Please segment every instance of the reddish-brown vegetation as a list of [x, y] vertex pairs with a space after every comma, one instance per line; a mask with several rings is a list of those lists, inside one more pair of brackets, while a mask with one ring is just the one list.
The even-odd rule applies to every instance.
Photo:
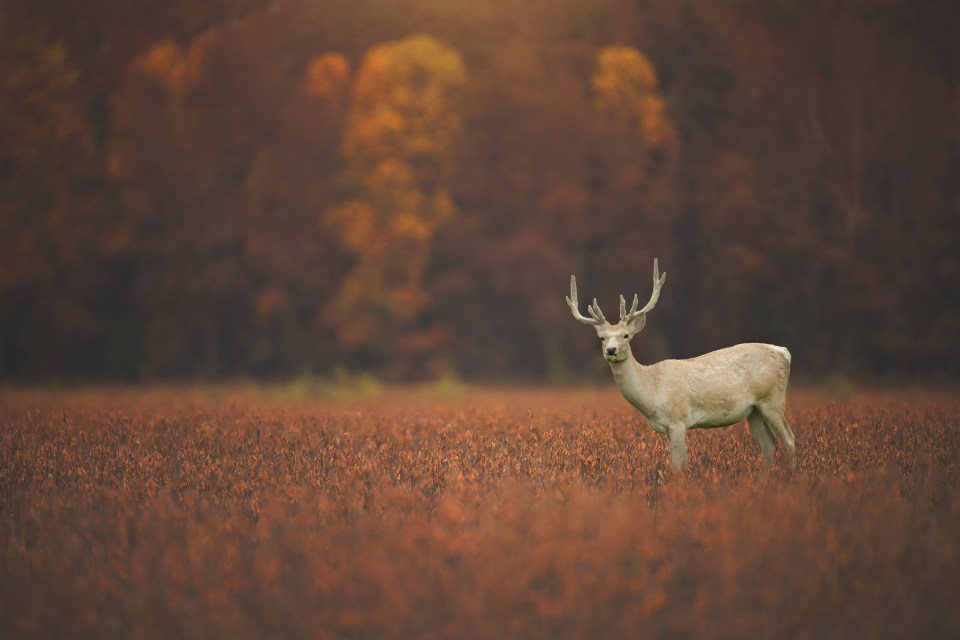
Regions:
[[541, 637], [944, 637], [960, 635], [960, 495], [957, 491], [959, 405], [949, 398], [835, 403], [816, 398], [794, 399], [788, 415], [798, 438], [799, 468], [793, 475], [777, 464], [768, 484], [758, 485], [759, 454], [745, 426], [691, 434], [689, 477], [670, 477], [665, 442], [614, 395], [541, 392], [474, 394], [456, 401], [385, 397], [370, 407], [356, 403], [262, 402], [236, 397], [212, 401], [114, 395], [47, 397], [8, 393], [0, 408], [0, 625], [6, 637], [330, 637]]

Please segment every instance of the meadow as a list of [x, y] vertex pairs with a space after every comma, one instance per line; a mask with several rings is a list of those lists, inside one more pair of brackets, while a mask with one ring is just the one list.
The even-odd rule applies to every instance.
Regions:
[[254, 393], [245, 389], [200, 393], [187, 389], [65, 391], [5, 390], [0, 397], [0, 627], [7, 638], [507, 638], [673, 638], [783, 637], [798, 638], [940, 638], [960, 636], [960, 493], [958, 487], [960, 404], [952, 392], [870, 393], [840, 399], [801, 390], [792, 394], [787, 415], [798, 438], [798, 469], [790, 472], [779, 450], [770, 479], [761, 484], [759, 450], [745, 425], [690, 434], [688, 475], [670, 472], [666, 442], [612, 390], [374, 389], [368, 394], [338, 397]]

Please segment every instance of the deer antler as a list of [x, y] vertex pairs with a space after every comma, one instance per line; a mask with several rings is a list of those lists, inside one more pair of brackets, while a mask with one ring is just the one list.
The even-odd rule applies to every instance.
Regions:
[[653, 309], [657, 303], [664, 280], [665, 282], [666, 272], [661, 276], [659, 273], [658, 261], [655, 257], [653, 271], [653, 289], [649, 302], [641, 309], [637, 311], [638, 301], [638, 297], [635, 293], [630, 313], [626, 313], [626, 307], [624, 298], [620, 295], [620, 314], [622, 322], [630, 322], [640, 316], [645, 314]]
[[587, 317], [581, 314], [578, 308], [579, 307], [575, 276], [571, 275], [570, 296], [566, 297], [566, 301], [575, 319], [585, 324], [592, 325], [597, 325], [606, 324], [607, 322], [596, 300], [593, 300], [592, 305], [588, 305], [588, 311], [591, 317]]

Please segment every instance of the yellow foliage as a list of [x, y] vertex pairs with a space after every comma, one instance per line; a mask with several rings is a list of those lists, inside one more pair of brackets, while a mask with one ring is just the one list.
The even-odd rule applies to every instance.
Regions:
[[643, 54], [631, 47], [617, 46], [604, 48], [598, 55], [596, 69], [590, 81], [596, 97], [596, 109], [608, 117], [627, 121], [631, 129], [650, 147], [659, 147], [673, 139], [673, 127], [664, 113], [664, 105], [659, 93], [659, 80], [651, 63]]
[[341, 242], [346, 247], [358, 253], [363, 253], [373, 243], [377, 225], [376, 212], [368, 202], [356, 200], [351, 200], [340, 206], [330, 209], [326, 216], [327, 223], [337, 228]]
[[[325, 221], [338, 231], [341, 242], [358, 256], [358, 264], [348, 278], [335, 305], [335, 321], [341, 341], [347, 345], [371, 344], [385, 325], [414, 322], [428, 300], [420, 285], [434, 234], [454, 213], [452, 201], [443, 185], [443, 173], [462, 123], [456, 104], [457, 93], [466, 80], [466, 72], [457, 52], [429, 37], [422, 35], [376, 46], [367, 53], [356, 75], [342, 148], [355, 191], [350, 201], [327, 212]], [[329, 60], [322, 69], [328, 75], [345, 67]]]
[[390, 155], [405, 158], [420, 155], [445, 154], [461, 125], [459, 114], [453, 107], [456, 95], [466, 80], [466, 71], [456, 51], [427, 36], [417, 35], [398, 42], [386, 43], [372, 48], [365, 57], [356, 79], [352, 97], [352, 108], [344, 143], [344, 155], [353, 162]]

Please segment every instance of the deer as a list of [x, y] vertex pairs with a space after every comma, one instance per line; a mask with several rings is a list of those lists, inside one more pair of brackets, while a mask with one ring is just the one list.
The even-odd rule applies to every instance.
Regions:
[[645, 327], [647, 315], [657, 304], [667, 274], [660, 275], [658, 261], [655, 257], [653, 268], [653, 292], [646, 305], [638, 310], [638, 295], [634, 295], [631, 309], [627, 311], [624, 296], [619, 297], [620, 319], [616, 325], [607, 321], [595, 298], [587, 308], [589, 317], [580, 313], [575, 275], [571, 275], [570, 292], [566, 302], [576, 320], [594, 327], [601, 342], [601, 350], [612, 371], [614, 379], [623, 398], [646, 418], [654, 432], [668, 436], [671, 467], [682, 474], [687, 468], [686, 432], [693, 429], [709, 429], [734, 425], [745, 419], [759, 444], [762, 460], [761, 479], [765, 479], [770, 471], [778, 441], [784, 443], [791, 471], [796, 466], [795, 437], [785, 417], [786, 397], [792, 355], [787, 348], [764, 343], [744, 343], [721, 349], [690, 359], [669, 359], [650, 365], [642, 365], [633, 356], [629, 342]]

